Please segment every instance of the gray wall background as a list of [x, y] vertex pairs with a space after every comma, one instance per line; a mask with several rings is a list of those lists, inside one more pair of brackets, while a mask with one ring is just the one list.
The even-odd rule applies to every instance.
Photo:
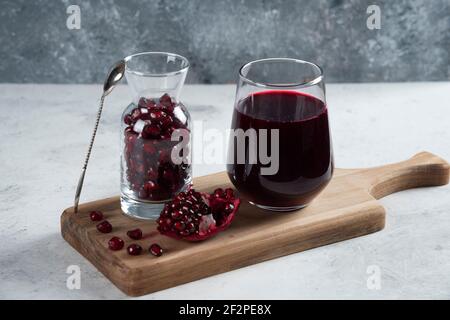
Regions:
[[[141, 51], [169, 51], [185, 55], [193, 64], [187, 81], [195, 83], [235, 83], [239, 66], [253, 59], [278, 56], [299, 58], [316, 62], [324, 67], [328, 82], [411, 81], [449, 80], [450, 18], [450, 0], [302, 0], [292, 1], [272, 0], [268, 1], [232, 0], [215, 1], [185, 0], [114, 1], [46, 0], [1, 0], [0, 27], [0, 82], [23, 83], [95, 83], [102, 82], [109, 67], [113, 62], [129, 54]], [[75, 3], [81, 7], [81, 30], [70, 30], [66, 27], [67, 7]], [[381, 30], [369, 30], [366, 26], [367, 8], [371, 3], [381, 7]]]

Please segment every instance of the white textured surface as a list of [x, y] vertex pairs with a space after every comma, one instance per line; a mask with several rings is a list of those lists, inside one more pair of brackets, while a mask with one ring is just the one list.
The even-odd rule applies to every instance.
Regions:
[[[93, 124], [101, 87], [64, 85], [0, 85], [0, 211], [0, 298], [127, 298], [60, 237], [59, 218], [63, 209], [72, 205], [75, 187]], [[167, 298], [217, 299], [236, 298], [282, 299], [297, 298], [389, 298], [450, 298], [450, 188], [446, 186], [405, 191], [380, 200], [387, 210], [387, 226], [383, 231], [367, 236], [307, 251], [194, 282], [143, 297], [148, 299]], [[402, 84], [344, 84], [328, 86], [328, 97], [336, 163], [337, 167], [365, 167], [403, 160], [424, 149], [450, 160], [450, 83], [407, 83]], [[126, 87], [120, 87], [108, 97], [82, 195], [82, 202], [116, 195], [119, 191], [118, 133], [120, 113], [130, 98]], [[233, 86], [186, 86], [181, 98], [188, 106], [194, 119], [205, 119], [210, 126], [226, 129], [229, 125], [235, 90]], [[80, 265], [81, 273], [81, 290], [67, 290], [66, 285], [66, 268], [71, 264]], [[368, 276], [366, 270], [369, 265], [378, 265], [381, 271], [381, 290], [369, 290], [366, 284]], [[195, 166], [195, 176], [222, 170], [221, 166]]]

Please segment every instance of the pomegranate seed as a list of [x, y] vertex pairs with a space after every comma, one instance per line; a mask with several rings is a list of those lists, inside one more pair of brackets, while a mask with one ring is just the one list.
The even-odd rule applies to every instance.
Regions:
[[124, 246], [124, 241], [120, 238], [115, 236], [111, 238], [108, 243], [109, 248], [114, 251], [121, 250]]
[[172, 107], [173, 105], [172, 99], [170, 97], [167, 93], [163, 95], [160, 99], [160, 104], [166, 107]]
[[234, 194], [233, 189], [229, 188], [225, 189], [225, 196], [228, 200], [234, 198]]
[[138, 192], [140, 187], [138, 183], [133, 183], [131, 184], [131, 188], [134, 192]]
[[220, 198], [224, 196], [224, 192], [222, 188], [217, 188], [214, 192], [213, 194], [215, 198]]
[[128, 138], [128, 135], [131, 135], [135, 133], [133, 130], [134, 129], [130, 126], [128, 127], [126, 127], [124, 131], [126, 136], [126, 143], [129, 139], [131, 143], [132, 142], [135, 142], [130, 140], [133, 140], [133, 138]]
[[190, 235], [192, 233], [188, 230], [183, 230], [179, 231], [180, 236], [181, 236], [185, 237]]
[[145, 183], [139, 191], [139, 198], [144, 199], [148, 198], [149, 197], [153, 197], [155, 192], [157, 192], [159, 188], [157, 184], [154, 182], [150, 180]]
[[195, 227], [194, 223], [191, 222], [187, 224], [186, 229], [186, 231], [187, 229], [190, 233], [195, 231]]
[[186, 193], [182, 191], [183, 192], [178, 193], [176, 197], [175, 198], [174, 203], [175, 201], [176, 200], [180, 201], [185, 199], [187, 195], [186, 194]]
[[127, 249], [128, 254], [134, 256], [140, 255], [142, 251], [142, 247], [140, 245], [136, 244], [132, 244], [128, 246]]
[[143, 97], [142, 96], [139, 100], [138, 105], [140, 107], [146, 107], [147, 103], [147, 98]]
[[132, 238], [130, 239], [138, 240], [142, 239], [142, 230], [138, 228], [137, 229], [131, 230], [127, 232], [128, 237]]
[[162, 163], [169, 162], [171, 159], [171, 150], [160, 150], [158, 151], [159, 157], [159, 161]]
[[151, 99], [149, 99], [142, 97], [139, 101], [138, 105], [141, 107], [150, 108], [148, 109], [155, 107], [156, 103]]
[[167, 115], [162, 111], [157, 109], [151, 112], [150, 113], [150, 118], [153, 119], [158, 120], [156, 119], [162, 118], [160, 117]]
[[112, 230], [112, 225], [106, 220], [96, 225], [98, 231], [102, 233], [110, 233]]
[[135, 170], [136, 168], [136, 172], [140, 175], [142, 175], [144, 173], [145, 169], [144, 165], [142, 163], [138, 163], [140, 164], [137, 164]]
[[156, 179], [158, 176], [158, 172], [154, 168], [150, 168], [149, 170], [148, 168], [147, 174], [147, 178], [150, 180], [156, 180]]
[[138, 192], [138, 197], [141, 199], [146, 199], [150, 196], [149, 195], [147, 191], [143, 186]]
[[130, 114], [128, 114], [124, 116], [124, 122], [125, 124], [130, 125], [132, 124], [132, 119]]
[[161, 117], [160, 122], [162, 128], [166, 128], [170, 127], [173, 123], [173, 118], [169, 115], [168, 115], [164, 117]]
[[90, 214], [90, 219], [93, 221], [99, 221], [103, 220], [103, 213], [101, 211], [95, 210], [97, 211], [91, 211]]
[[159, 137], [160, 140], [166, 140], [164, 141], [171, 140], [171, 134], [167, 133], [161, 133]]
[[172, 211], [171, 216], [173, 219], [178, 220], [183, 216], [183, 212], [180, 210], [174, 210], [176, 211]]
[[165, 223], [168, 224], [172, 224], [172, 220], [170, 218], [166, 218]]
[[151, 141], [146, 141], [148, 142], [144, 143], [144, 147], [143, 148], [146, 153], [150, 155], [154, 154], [156, 151], [156, 149], [154, 145]]
[[153, 100], [149, 100], [147, 104], [147, 108], [152, 109], [156, 108], [156, 102]]
[[133, 109], [130, 115], [132, 121], [135, 122], [140, 119], [141, 115], [141, 111], [140, 108], [136, 108], [134, 109]]
[[167, 129], [170, 134], [171, 134], [176, 131], [178, 130], [176, 126], [173, 125], [168, 128]]
[[125, 129], [126, 135], [125, 141], [127, 145], [127, 147], [133, 147], [135, 144], [137, 139], [137, 135], [130, 126]]
[[149, 252], [153, 255], [157, 257], [161, 256], [163, 253], [163, 249], [157, 244], [155, 243], [151, 245], [149, 249]]
[[153, 124], [147, 125], [149, 124], [145, 125], [142, 131], [142, 137], [145, 139], [153, 138], [157, 138], [160, 135], [161, 131], [161, 130], [159, 126], [155, 124]]
[[177, 175], [172, 171], [174, 170], [168, 169], [164, 169], [162, 175], [162, 179], [168, 184], [172, 185], [176, 184], [177, 180]]
[[154, 182], [150, 180], [151, 181], [147, 181], [144, 185], [144, 187], [148, 193], [151, 193], [157, 190], [158, 188], [157, 184]]
[[178, 229], [176, 230], [181, 231], [185, 229], [185, 224], [183, 222], [179, 221], [177, 221], [174, 225], [175, 229]]

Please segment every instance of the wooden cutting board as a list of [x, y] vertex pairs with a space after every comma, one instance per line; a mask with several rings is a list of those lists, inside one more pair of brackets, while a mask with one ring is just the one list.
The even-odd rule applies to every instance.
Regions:
[[[160, 235], [156, 230], [155, 223], [132, 219], [123, 215], [120, 209], [119, 196], [92, 202], [81, 205], [78, 213], [74, 213], [73, 208], [66, 209], [61, 216], [61, 231], [64, 239], [92, 263], [121, 290], [130, 296], [138, 296], [235, 269], [293, 253], [375, 232], [383, 229], [385, 222], [385, 210], [376, 200], [392, 193], [415, 187], [445, 185], [449, 180], [449, 166], [446, 161], [430, 153], [422, 152], [410, 159], [402, 162], [368, 169], [336, 169], [333, 179], [324, 191], [307, 208], [291, 213], [270, 213], [257, 208], [243, 201], [234, 221], [228, 230], [207, 241], [199, 243], [192, 243], [176, 240]], [[194, 185], [197, 190], [211, 192], [214, 188], [232, 186], [224, 172], [194, 179]], [[108, 249], [107, 242], [113, 236], [119, 236], [126, 241], [125, 247], [132, 242], [141, 244], [145, 251], [141, 256], [129, 256], [124, 248], [116, 253]], [[101, 210], [114, 227], [111, 234], [101, 234], [96, 229], [96, 224], [90, 221], [88, 214], [92, 210]], [[155, 242], [159, 243], [165, 250], [165, 254], [158, 258], [151, 255], [146, 251], [150, 244]], [[137, 241], [130, 240], [126, 235], [126, 231], [138, 227], [144, 231], [144, 239]]]

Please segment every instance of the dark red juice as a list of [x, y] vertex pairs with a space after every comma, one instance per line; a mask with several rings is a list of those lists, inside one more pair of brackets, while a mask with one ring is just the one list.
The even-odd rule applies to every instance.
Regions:
[[[240, 164], [236, 162], [237, 144], [232, 142], [229, 147], [234, 149], [234, 163], [228, 164], [227, 169], [230, 179], [242, 195], [250, 201], [256, 204], [274, 209], [287, 210], [306, 205], [325, 187], [332, 177], [333, 169], [333, 159], [326, 104], [313, 96], [292, 91], [275, 90], [256, 93], [240, 101], [235, 107], [232, 122], [232, 129], [259, 129], [279, 129], [279, 164], [278, 171], [272, 175], [262, 175], [260, 170], [262, 166], [268, 167], [270, 165], [262, 165], [258, 158], [257, 163], [251, 164], [246, 156], [245, 163]], [[245, 144], [245, 154], [249, 152], [248, 140]], [[268, 138], [268, 145], [269, 154], [273, 151]]]

